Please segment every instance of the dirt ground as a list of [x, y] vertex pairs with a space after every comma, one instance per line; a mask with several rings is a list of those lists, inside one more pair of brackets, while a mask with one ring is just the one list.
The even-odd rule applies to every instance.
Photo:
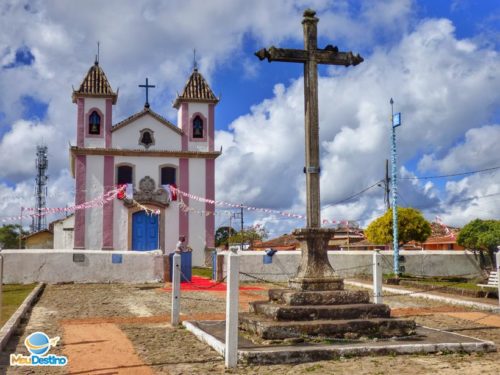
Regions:
[[[234, 370], [225, 370], [223, 358], [184, 329], [170, 328], [170, 294], [159, 284], [134, 285], [94, 284], [48, 285], [32, 312], [22, 332], [10, 341], [6, 351], [0, 355], [0, 373], [5, 374], [217, 374], [221, 373], [252, 374], [395, 374], [411, 372], [417, 374], [499, 374], [500, 353], [474, 354], [454, 354], [389, 356], [350, 358], [295, 365], [241, 366]], [[385, 300], [393, 309], [393, 315], [414, 318], [419, 324], [453, 331], [465, 335], [493, 341], [500, 347], [500, 315], [475, 311], [416, 298], [396, 296]], [[45, 332], [49, 337], [58, 336], [62, 339], [58, 346], [51, 349], [50, 353], [67, 356], [69, 360], [68, 366], [61, 368], [8, 367], [8, 353], [28, 354], [23, 342], [26, 336], [37, 330]], [[204, 290], [183, 292], [181, 298], [182, 319], [224, 319], [225, 305], [225, 292]], [[247, 311], [249, 301], [266, 299], [267, 290], [247, 290], [240, 293], [240, 311]]]

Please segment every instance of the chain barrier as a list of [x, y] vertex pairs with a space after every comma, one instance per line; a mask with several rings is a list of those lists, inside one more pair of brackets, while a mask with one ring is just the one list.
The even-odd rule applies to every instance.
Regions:
[[[249, 277], [258, 281], [275, 285], [282, 286], [286, 283], [286, 281], [280, 282], [270, 280], [262, 278], [254, 275], [258, 275], [279, 276], [285, 276], [289, 277], [294, 275], [290, 273], [247, 273], [240, 271], [240, 274]], [[339, 269], [335, 269], [335, 272], [338, 272], [348, 270], [364, 268], [374, 266], [372, 265], [374, 264], [370, 263], [365, 265], [343, 268]]]
[[259, 277], [254, 276], [250, 274], [240, 271], [239, 274], [242, 275], [246, 276], [258, 281], [274, 285], [281, 287], [283, 287], [283, 283], [284, 285], [286, 282], [279, 283], [274, 281], [267, 280]]

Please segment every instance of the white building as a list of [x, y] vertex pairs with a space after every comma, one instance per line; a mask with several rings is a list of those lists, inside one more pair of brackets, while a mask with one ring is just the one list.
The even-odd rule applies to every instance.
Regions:
[[[201, 265], [204, 261], [204, 249], [214, 247], [214, 216], [201, 213], [214, 211], [213, 204], [203, 203], [183, 197], [183, 202], [197, 213], [179, 209], [179, 202], [169, 202], [167, 193], [160, 185], [175, 184], [182, 191], [213, 200], [215, 191], [215, 160], [221, 153], [214, 151], [214, 113], [218, 100], [201, 74], [195, 68], [190, 76], [182, 93], [175, 99], [174, 106], [178, 111], [177, 126], [153, 111], [147, 102], [141, 111], [118, 123], [113, 124], [113, 107], [117, 102], [118, 95], [112, 89], [101, 67], [97, 61], [89, 70], [78, 90], [73, 91], [73, 101], [77, 106], [77, 145], [70, 148], [72, 173], [76, 181], [76, 205], [90, 201], [116, 188], [118, 184], [133, 184], [133, 199], [115, 200], [101, 207], [75, 211], [74, 249], [131, 250], [138, 251], [160, 249], [169, 252], [174, 249], [180, 235], [185, 236], [186, 242], [193, 250], [193, 265]], [[149, 208], [161, 210], [159, 215], [149, 215], [134, 203], [134, 201]]]

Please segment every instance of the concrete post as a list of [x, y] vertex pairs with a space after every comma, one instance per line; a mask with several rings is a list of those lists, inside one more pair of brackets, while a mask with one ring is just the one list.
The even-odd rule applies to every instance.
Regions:
[[382, 303], [382, 263], [381, 265], [382, 258], [382, 254], [380, 254], [378, 250], [373, 253], [373, 297], [374, 303]]
[[496, 267], [498, 282], [498, 292], [499, 306], [500, 304], [500, 246], [498, 246], [498, 250], [496, 254]]
[[227, 286], [226, 309], [226, 321], [225, 344], [225, 368], [234, 368], [237, 366], [238, 334], [238, 319], [239, 297], [239, 255], [231, 251], [228, 255], [227, 260]]
[[181, 255], [176, 252], [173, 256], [173, 262], [172, 273], [173, 271], [172, 280], [172, 301], [171, 320], [171, 324], [174, 328], [179, 325], [180, 303], [180, 282], [181, 260]]

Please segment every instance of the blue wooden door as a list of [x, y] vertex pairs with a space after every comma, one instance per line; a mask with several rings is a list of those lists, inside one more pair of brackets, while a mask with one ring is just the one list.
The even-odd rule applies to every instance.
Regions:
[[142, 251], [158, 249], [158, 215], [149, 215], [144, 211], [140, 211], [133, 214], [132, 219], [132, 249]]

